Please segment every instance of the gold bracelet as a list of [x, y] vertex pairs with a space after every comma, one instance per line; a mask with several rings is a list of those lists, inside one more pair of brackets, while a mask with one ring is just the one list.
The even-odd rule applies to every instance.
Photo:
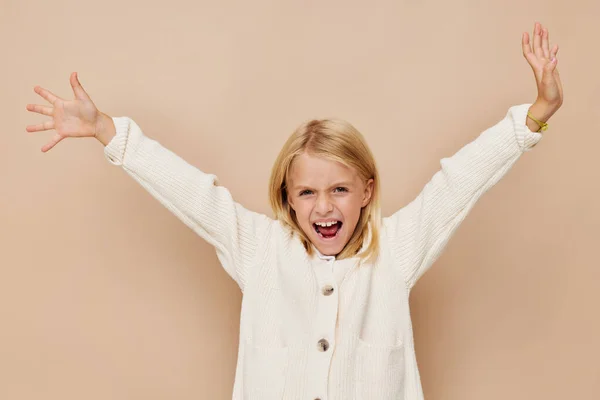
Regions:
[[533, 117], [529, 111], [528, 111], [527, 115], [535, 122], [541, 127], [541, 131], [546, 131], [548, 128], [548, 124], [540, 121]]

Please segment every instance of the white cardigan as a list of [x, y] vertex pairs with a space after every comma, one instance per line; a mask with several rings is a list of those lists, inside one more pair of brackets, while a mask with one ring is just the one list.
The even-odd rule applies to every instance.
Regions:
[[128, 117], [113, 117], [117, 134], [105, 148], [105, 155], [112, 164], [119, 165], [152, 195], [201, 237], [216, 248], [218, 258], [229, 275], [237, 282], [243, 293], [241, 311], [239, 346], [233, 400], [297, 400], [421, 400], [423, 396], [415, 354], [409, 306], [409, 292], [419, 278], [440, 255], [448, 241], [478, 199], [504, 176], [518, 159], [541, 139], [542, 134], [530, 131], [526, 125], [526, 115], [531, 103], [510, 107], [505, 117], [451, 157], [440, 160], [441, 168], [413, 201], [382, 221], [380, 257], [376, 264], [355, 268], [357, 259], [336, 260], [334, 256], [308, 256], [297, 236], [291, 234], [277, 221], [244, 208], [233, 200], [228, 190], [218, 185], [216, 176], [204, 173], [144, 134], [137, 124]]

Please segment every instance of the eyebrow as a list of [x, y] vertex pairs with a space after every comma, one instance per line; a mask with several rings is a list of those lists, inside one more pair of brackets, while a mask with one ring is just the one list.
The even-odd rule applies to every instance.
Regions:
[[[329, 188], [339, 187], [347, 187], [352, 186], [352, 183], [347, 181], [342, 181], [344, 182], [339, 182], [335, 183], [328, 188], [331, 189]], [[307, 185], [296, 185], [292, 188], [295, 190], [304, 189], [310, 189], [311, 187]]]

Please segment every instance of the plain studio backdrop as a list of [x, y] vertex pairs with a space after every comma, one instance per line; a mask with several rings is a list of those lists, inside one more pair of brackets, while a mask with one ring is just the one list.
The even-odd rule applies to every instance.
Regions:
[[243, 206], [269, 215], [267, 184], [273, 161], [287, 137], [304, 119], [325, 117], [345, 118], [364, 134], [375, 155], [382, 177], [384, 216], [411, 202], [440, 166], [439, 160], [452, 154], [505, 116], [509, 106], [534, 102], [537, 94], [533, 73], [521, 53], [521, 34], [539, 21], [550, 29], [550, 41], [559, 44], [558, 65], [564, 88], [564, 103], [541, 142], [480, 200], [450, 242], [444, 254], [416, 286], [411, 297], [417, 356], [427, 400], [594, 399], [600, 392], [600, 319], [599, 204], [600, 89], [598, 48], [600, 3], [596, 1], [425, 1], [169, 1], [0, 1], [1, 84], [0, 111], [3, 124], [0, 163], [0, 400], [231, 399], [237, 348], [241, 292], [220, 266], [213, 250], [124, 172], [104, 159], [103, 146], [93, 139], [66, 139], [46, 154], [39, 151], [54, 132], [26, 133], [25, 127], [49, 118], [25, 111], [26, 103], [45, 104], [32, 88], [38, 84], [63, 97], [73, 98], [68, 76], [74, 70], [99, 109], [111, 116], [131, 116], [148, 135], [202, 170], [215, 174]]

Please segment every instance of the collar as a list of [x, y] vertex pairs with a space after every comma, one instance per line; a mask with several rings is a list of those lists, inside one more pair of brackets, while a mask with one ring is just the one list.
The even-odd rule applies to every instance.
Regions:
[[313, 249], [314, 249], [318, 257], [323, 260], [332, 261], [336, 259], [336, 256], [330, 255], [325, 255], [321, 254], [317, 248], [313, 244]]

